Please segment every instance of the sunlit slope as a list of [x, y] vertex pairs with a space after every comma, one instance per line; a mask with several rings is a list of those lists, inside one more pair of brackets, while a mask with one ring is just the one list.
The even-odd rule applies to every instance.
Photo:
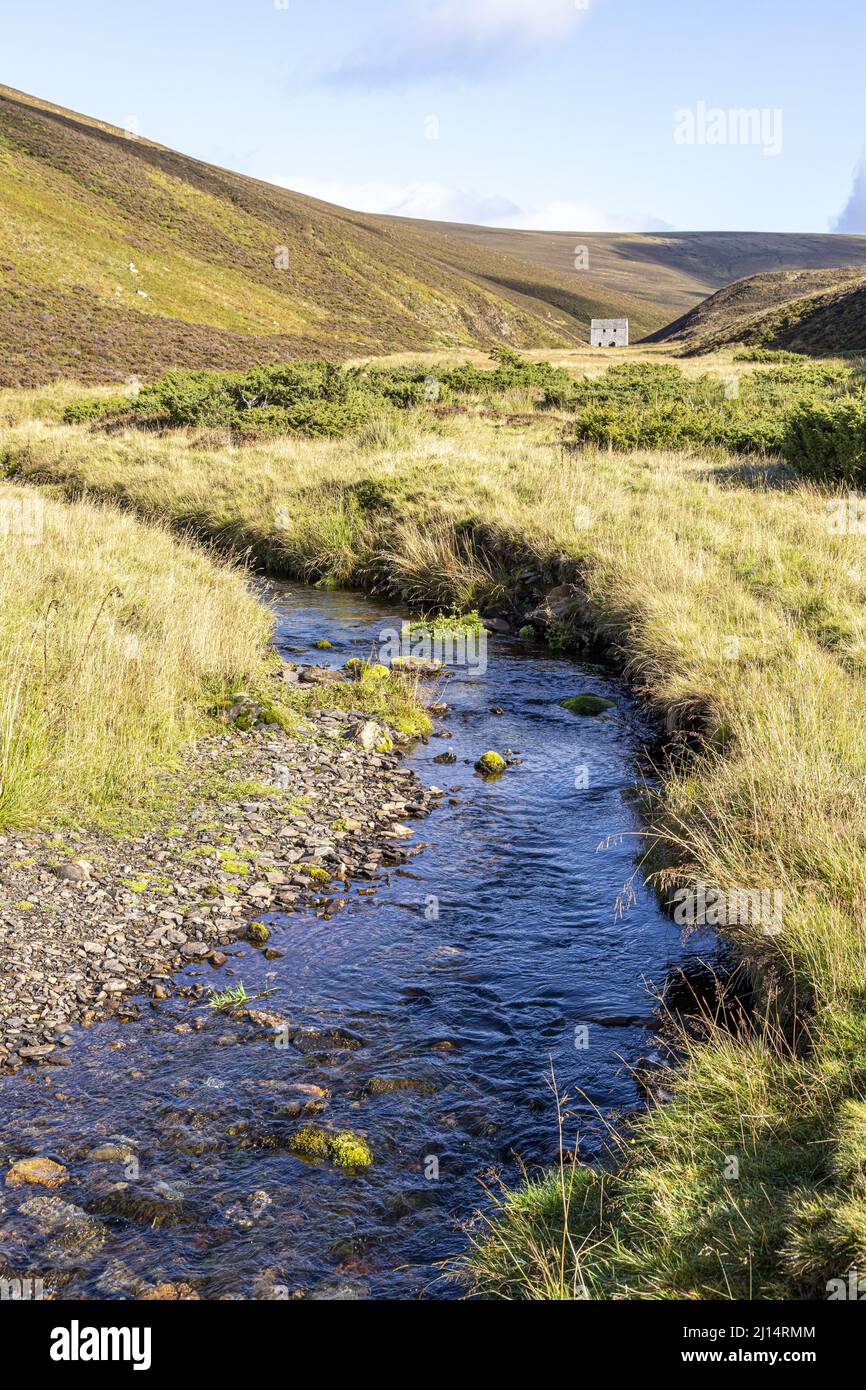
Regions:
[[[642, 319], [656, 317], [655, 329], [678, 318], [714, 291], [744, 277], [791, 268], [806, 269], [861, 266], [866, 274], [866, 237], [848, 235], [742, 232], [666, 232], [639, 234], [523, 231], [449, 223], [410, 223], [436, 230], [481, 252], [507, 254], [548, 272], [591, 280], [597, 294], [599, 286], [643, 303]], [[586, 247], [585, 268], [575, 271], [576, 252]]]
[[[591, 314], [640, 314], [640, 305], [591, 283], [458, 243], [434, 231], [348, 211], [213, 166], [6, 88], [0, 88], [0, 384], [28, 384], [70, 374], [97, 380], [118, 380], [129, 374], [152, 375], [170, 366], [243, 366], [316, 352], [334, 356], [461, 345], [564, 346], [586, 340]], [[642, 329], [659, 327], [659, 316], [649, 316]]]

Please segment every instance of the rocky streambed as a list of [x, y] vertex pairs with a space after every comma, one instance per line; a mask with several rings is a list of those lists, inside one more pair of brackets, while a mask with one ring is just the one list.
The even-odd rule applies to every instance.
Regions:
[[[605, 1117], [642, 1103], [632, 1068], [657, 1048], [651, 982], [659, 986], [702, 947], [698, 938], [685, 943], [635, 876], [637, 762], [647, 731], [624, 686], [602, 668], [557, 657], [544, 648], [503, 635], [492, 642], [485, 669], [452, 669], [430, 697], [441, 708], [431, 736], [401, 753], [361, 718], [325, 708], [297, 740], [270, 727], [201, 744], [186, 772], [201, 791], [181, 824], [167, 823], [124, 838], [8, 836], [3, 851], [0, 957], [0, 1036], [8, 1075], [0, 1081], [0, 1279], [44, 1297], [281, 1299], [454, 1296], [460, 1286], [445, 1277], [492, 1173], [555, 1161], [558, 1140], [550, 1074], [567, 1095], [569, 1138], [590, 1158], [602, 1142]], [[293, 587], [274, 590], [282, 654], [326, 686], [351, 659], [367, 660], [403, 615], [358, 596]], [[488, 749], [505, 755], [503, 775], [485, 779], [474, 766]], [[585, 693], [598, 716], [582, 718], [561, 703]]]
[[[216, 971], [227, 964], [223, 945], [249, 932], [262, 945], [268, 930], [257, 920], [270, 911], [335, 911], [333, 896], [321, 897], [325, 885], [373, 878], [383, 864], [404, 862], [413, 852], [413, 829], [401, 822], [427, 814], [439, 797], [399, 763], [399, 753], [376, 753], [371, 745], [388, 734], [373, 722], [341, 709], [313, 711], [310, 732], [292, 737], [266, 724], [204, 741], [188, 754], [180, 776], [202, 798], [180, 820], [128, 839], [73, 832], [0, 836], [0, 1067], [7, 1070], [25, 1061], [42, 1061], [73, 1042], [69, 1029], [129, 1009], [128, 998], [143, 992], [154, 1000], [168, 998], [173, 974], [186, 963], [206, 960]], [[301, 666], [292, 677], [315, 679], [318, 668]]]

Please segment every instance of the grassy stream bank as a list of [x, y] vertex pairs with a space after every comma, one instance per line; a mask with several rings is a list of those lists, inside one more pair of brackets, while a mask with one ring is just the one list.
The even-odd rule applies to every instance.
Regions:
[[6, 431], [3, 458], [18, 483], [37, 481], [56, 497], [107, 500], [276, 572], [398, 592], [407, 602], [508, 612], [519, 620], [555, 585], [575, 584], [573, 601], [558, 609], [546, 636], [560, 648], [579, 645], [590, 630], [613, 654], [671, 736], [659, 793], [648, 809], [648, 846], [662, 893], [699, 880], [730, 893], [764, 889], [781, 895], [780, 927], [747, 920], [723, 924], [745, 952], [758, 992], [757, 1019], [749, 1036], [734, 1036], [712, 1018], [670, 1083], [674, 1095], [612, 1141], [618, 1162], [608, 1173], [576, 1166], [507, 1194], [495, 1226], [481, 1235], [472, 1270], [481, 1293], [511, 1297], [811, 1297], [866, 1256], [866, 1176], [863, 978], [866, 841], [863, 677], [866, 669], [866, 567], [856, 529], [829, 527], [825, 497], [793, 482], [780, 464], [735, 461], [730, 455], [641, 451], [625, 454], [561, 446], [556, 424], [482, 412], [439, 419], [391, 418], [356, 442], [275, 439], [238, 448], [225, 430], [94, 435], [80, 426], [25, 420]]

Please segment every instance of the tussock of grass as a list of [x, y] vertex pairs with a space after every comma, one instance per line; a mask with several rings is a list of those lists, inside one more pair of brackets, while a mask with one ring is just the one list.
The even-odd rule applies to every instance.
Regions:
[[[511, 1297], [629, 1294], [641, 1298], [811, 1296], [866, 1256], [866, 1202], [854, 1133], [866, 1092], [863, 1008], [866, 905], [866, 571], [860, 535], [829, 527], [825, 495], [795, 482], [771, 461], [758, 468], [693, 453], [562, 451], [552, 421], [509, 432], [477, 414], [449, 419], [447, 431], [398, 448], [281, 440], [245, 449], [202, 450], [187, 436], [116, 435], [98, 441], [76, 428], [34, 423], [8, 432], [5, 456], [22, 476], [49, 479], [73, 496], [84, 488], [243, 552], [278, 572], [386, 588], [433, 611], [469, 611], [514, 598], [517, 613], [549, 585], [577, 583], [592, 621], [648, 704], [665, 722], [673, 752], [649, 811], [649, 850], [662, 892], [696, 879], [727, 889], [772, 889], [782, 893], [782, 930], [769, 935], [755, 922], [733, 927], [757, 987], [757, 1024], [750, 1036], [734, 1037], [713, 1019], [670, 1084], [674, 1100], [649, 1110], [627, 1138], [612, 1175], [576, 1170], [564, 1245], [562, 1182], [531, 1182], [509, 1195], [473, 1266], [480, 1291]], [[724, 1176], [729, 1156], [739, 1159], [739, 1178]]]

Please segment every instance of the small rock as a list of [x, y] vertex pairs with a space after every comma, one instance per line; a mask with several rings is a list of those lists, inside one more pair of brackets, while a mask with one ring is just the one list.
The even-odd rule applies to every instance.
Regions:
[[42, 1157], [34, 1157], [27, 1159], [22, 1159], [13, 1163], [6, 1176], [6, 1186], [17, 1187], [29, 1183], [51, 1188], [57, 1187], [68, 1180], [69, 1174], [64, 1166], [48, 1158]]
[[92, 865], [86, 861], [81, 860], [63, 864], [56, 871], [58, 877], [65, 881], [74, 882], [83, 882], [91, 879]]
[[391, 669], [396, 672], [417, 675], [429, 675], [438, 674], [443, 669], [443, 661], [437, 658], [426, 658], [412, 655], [393, 657], [391, 664]]
[[358, 744], [366, 751], [371, 751], [377, 747], [384, 737], [384, 732], [380, 725], [371, 720], [365, 720], [347, 730], [347, 737], [352, 741]]

